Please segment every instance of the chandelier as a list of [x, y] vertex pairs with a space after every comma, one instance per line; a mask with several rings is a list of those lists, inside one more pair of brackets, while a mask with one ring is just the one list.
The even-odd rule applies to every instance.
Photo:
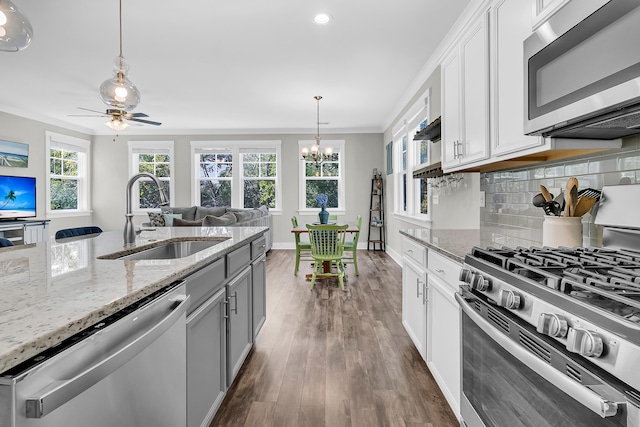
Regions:
[[320, 143], [321, 139], [319, 129], [320, 124], [319, 117], [319, 102], [322, 98], [322, 96], [314, 96], [317, 102], [317, 133], [315, 137], [315, 144], [308, 147], [303, 147], [301, 150], [301, 154], [304, 160], [313, 164], [318, 171], [320, 169], [323, 162], [330, 159], [333, 153], [332, 147], [325, 147], [324, 152], [320, 150]]

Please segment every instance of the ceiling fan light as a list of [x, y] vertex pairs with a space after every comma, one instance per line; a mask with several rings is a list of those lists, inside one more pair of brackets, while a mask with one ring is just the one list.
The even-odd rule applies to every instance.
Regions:
[[135, 85], [123, 75], [116, 75], [115, 77], [105, 80], [100, 87], [100, 95], [103, 102], [111, 108], [120, 110], [129, 111], [134, 109], [140, 103], [140, 93]]
[[15, 52], [22, 50], [29, 46], [31, 42], [33, 34], [33, 30], [29, 21], [15, 6], [10, 0], [0, 0], [0, 51]]
[[120, 118], [118, 118], [114, 117], [113, 119], [105, 123], [106, 126], [115, 131], [120, 131], [124, 130], [130, 126]]

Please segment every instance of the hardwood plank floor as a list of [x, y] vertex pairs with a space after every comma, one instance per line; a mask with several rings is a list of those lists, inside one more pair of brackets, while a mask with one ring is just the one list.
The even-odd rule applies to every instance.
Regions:
[[339, 290], [336, 279], [318, 281], [311, 292], [305, 274], [312, 272], [309, 263], [301, 263], [299, 275], [293, 276], [295, 252], [291, 250], [271, 250], [267, 257], [267, 319], [259, 337], [210, 426], [303, 426], [307, 427], [336, 426], [400, 426], [459, 427], [458, 422], [429, 371], [401, 324], [401, 267], [381, 251], [358, 251], [360, 276], [356, 276], [352, 265], [347, 266], [348, 279], [344, 291]]

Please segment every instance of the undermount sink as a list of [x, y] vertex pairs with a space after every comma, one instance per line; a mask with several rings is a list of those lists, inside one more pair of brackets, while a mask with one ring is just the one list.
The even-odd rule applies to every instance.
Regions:
[[143, 249], [136, 252], [121, 254], [123, 253], [110, 254], [98, 257], [100, 259], [136, 260], [147, 260], [174, 259], [186, 257], [211, 247], [227, 239], [221, 239], [219, 240], [197, 240], [175, 241], [152, 247], [147, 249]]

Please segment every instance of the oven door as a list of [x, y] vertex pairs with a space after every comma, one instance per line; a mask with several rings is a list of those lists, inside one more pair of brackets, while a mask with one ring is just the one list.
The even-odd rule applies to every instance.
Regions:
[[577, 359], [557, 343], [538, 334], [532, 327], [506, 311], [489, 303], [485, 298], [465, 290], [455, 296], [461, 306], [462, 326], [462, 382], [461, 413], [463, 424], [469, 427], [566, 426], [638, 426], [638, 400], [631, 404], [632, 398], [625, 394], [625, 385], [583, 359]]

